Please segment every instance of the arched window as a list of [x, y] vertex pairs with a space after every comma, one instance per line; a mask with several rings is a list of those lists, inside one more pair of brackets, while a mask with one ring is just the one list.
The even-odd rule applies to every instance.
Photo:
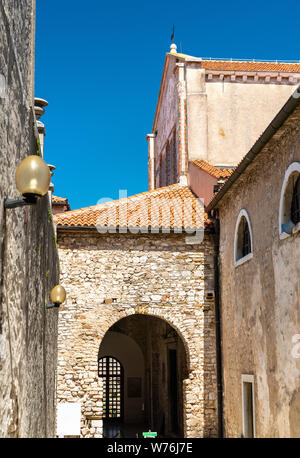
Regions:
[[285, 174], [281, 192], [279, 215], [279, 233], [281, 240], [300, 230], [300, 163], [293, 162], [288, 168]]
[[252, 258], [253, 254], [253, 250], [252, 231], [249, 217], [246, 210], [242, 209], [239, 215], [237, 220], [235, 229], [234, 248], [234, 262], [236, 266], [239, 265]]
[[103, 378], [103, 418], [107, 421], [121, 421], [123, 417], [123, 368], [120, 362], [114, 357], [107, 356], [99, 359], [98, 364], [98, 376]]

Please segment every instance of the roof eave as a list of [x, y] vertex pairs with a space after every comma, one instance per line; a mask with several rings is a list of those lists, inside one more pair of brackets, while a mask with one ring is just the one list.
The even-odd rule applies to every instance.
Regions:
[[[197, 229], [188, 228], [190, 232], [186, 232], [184, 228], [167, 229], [165, 228], [155, 228], [155, 232], [152, 227], [134, 227], [130, 228], [118, 227], [116, 228], [116, 232], [109, 232], [109, 228], [106, 232], [101, 232], [94, 226], [77, 226], [57, 225], [56, 227], [58, 231], [96, 231], [102, 235], [113, 235], [116, 233], [124, 234], [141, 235], [165, 235], [172, 234], [189, 236], [193, 236], [195, 231], [203, 231], [203, 228], [196, 228]], [[212, 228], [209, 223], [204, 229], [204, 233], [210, 232]]]
[[152, 129], [153, 134], [155, 132], [157, 120], [159, 115], [162, 97], [163, 95], [166, 78], [166, 76], [169, 64], [170, 56], [169, 58], [170, 54], [168, 53], [167, 52], [165, 59], [161, 81], [158, 98], [157, 102]]

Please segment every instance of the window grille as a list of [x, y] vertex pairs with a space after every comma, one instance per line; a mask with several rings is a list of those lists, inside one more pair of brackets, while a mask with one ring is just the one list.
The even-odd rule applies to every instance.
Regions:
[[103, 418], [106, 420], [122, 420], [123, 414], [123, 369], [119, 361], [112, 357], [101, 357], [98, 362], [98, 376], [103, 378]]

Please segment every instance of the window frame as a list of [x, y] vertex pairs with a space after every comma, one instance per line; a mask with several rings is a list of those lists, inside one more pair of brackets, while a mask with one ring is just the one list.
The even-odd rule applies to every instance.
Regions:
[[244, 383], [251, 383], [252, 387], [252, 416], [253, 422], [252, 426], [253, 430], [253, 438], [257, 437], [256, 436], [256, 431], [255, 422], [256, 424], [255, 418], [256, 420], [255, 413], [255, 380], [254, 375], [246, 374], [242, 374], [241, 378], [242, 398], [242, 419], [243, 433], [243, 437], [247, 437], [245, 435], [246, 428], [246, 424], [245, 407], [246, 409], [245, 400], [244, 387]]
[[282, 230], [282, 226], [285, 222], [284, 218], [285, 204], [287, 187], [288, 187], [290, 179], [292, 174], [296, 174], [297, 172], [300, 176], [300, 162], [294, 162], [290, 164], [285, 173], [281, 189], [281, 191], [279, 209], [279, 217], [278, 222], [279, 236], [280, 240], [283, 240], [293, 235], [293, 231], [290, 235]]
[[[242, 208], [240, 212], [236, 221], [234, 237], [234, 263], [235, 267], [237, 267], [252, 259], [253, 255], [253, 237], [252, 228], [249, 216], [246, 210], [247, 209]], [[248, 225], [250, 237], [251, 249], [250, 253], [238, 259], [237, 258], [237, 254], [238, 232], [242, 217], [245, 217], [246, 220]]]

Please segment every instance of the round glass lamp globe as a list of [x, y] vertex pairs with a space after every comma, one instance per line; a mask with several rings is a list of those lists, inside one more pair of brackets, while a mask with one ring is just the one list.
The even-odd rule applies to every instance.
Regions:
[[51, 301], [55, 304], [61, 304], [65, 301], [66, 297], [66, 292], [62, 285], [56, 285], [51, 291], [51, 293], [50, 298], [51, 296]]
[[44, 160], [39, 156], [34, 155], [30, 155], [23, 160], [18, 166], [16, 172], [16, 184], [17, 188], [22, 195], [27, 196], [44, 196], [48, 191], [51, 179], [50, 171], [48, 166]]

